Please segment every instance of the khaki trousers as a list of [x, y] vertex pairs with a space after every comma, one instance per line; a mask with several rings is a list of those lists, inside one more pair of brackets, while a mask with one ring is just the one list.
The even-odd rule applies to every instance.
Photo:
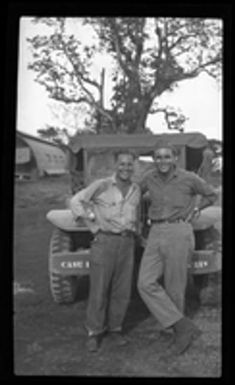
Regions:
[[129, 302], [131, 291], [134, 256], [134, 236], [120, 236], [108, 234], [98, 233], [93, 241], [91, 250], [90, 273], [90, 287], [87, 311], [87, 321], [86, 325], [88, 330], [89, 335], [102, 333], [107, 328], [111, 330], [121, 330], [123, 322]]
[[[169, 327], [182, 318], [184, 312], [185, 292], [187, 281], [187, 272], [189, 259], [194, 248], [194, 236], [191, 224], [184, 222], [173, 223], [153, 224], [150, 231], [146, 247], [142, 259], [139, 272], [138, 283], [138, 290], [143, 300], [151, 312], [162, 325], [165, 328]], [[160, 285], [158, 281], [163, 275], [164, 288]]]

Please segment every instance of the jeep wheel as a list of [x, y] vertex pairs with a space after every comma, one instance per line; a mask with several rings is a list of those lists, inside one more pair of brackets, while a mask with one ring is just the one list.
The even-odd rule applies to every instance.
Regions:
[[200, 301], [201, 305], [212, 306], [220, 306], [221, 302], [222, 291], [221, 272], [215, 272], [217, 273], [212, 273], [207, 276], [206, 278], [207, 278], [205, 282], [207, 284], [203, 284], [200, 289]]
[[59, 273], [52, 271], [50, 267], [50, 263], [53, 257], [56, 257], [53, 253], [64, 252], [71, 250], [71, 245], [72, 243], [70, 234], [65, 232], [58, 229], [55, 229], [52, 236], [50, 244], [49, 267], [50, 283], [50, 287], [52, 296], [56, 303], [64, 304], [71, 303], [75, 301], [76, 295], [77, 290], [78, 280], [76, 276], [64, 276]]
[[[201, 286], [199, 282], [200, 292], [200, 301], [202, 305], [215, 306], [221, 304], [222, 288], [222, 281], [221, 276], [222, 278], [221, 270], [217, 270], [219, 271], [214, 271], [209, 274], [205, 277], [201, 279]], [[222, 246], [221, 233], [214, 227], [212, 227], [209, 234], [210, 240], [208, 239], [204, 249], [210, 250], [214, 250], [217, 254], [216, 255], [220, 258], [214, 258], [220, 262], [219, 265], [221, 265], [222, 251]], [[218, 266], [218, 261], [215, 265]]]

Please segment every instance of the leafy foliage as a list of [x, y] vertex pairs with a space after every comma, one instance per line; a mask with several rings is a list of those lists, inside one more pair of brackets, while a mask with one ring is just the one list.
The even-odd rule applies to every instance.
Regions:
[[41, 138], [46, 140], [51, 141], [62, 146], [67, 144], [70, 139], [70, 136], [67, 129], [65, 128], [61, 129], [56, 127], [48, 126], [44, 129], [38, 129], [37, 131]]
[[[85, 25], [92, 26], [95, 36], [95, 43], [83, 45], [77, 36], [70, 33], [69, 27], [70, 19], [64, 18], [36, 18], [35, 22], [42, 22], [52, 29], [51, 34], [39, 35], [29, 39], [33, 54], [33, 60], [29, 67], [37, 73], [36, 81], [45, 86], [50, 97], [64, 103], [87, 103], [96, 116], [96, 131], [102, 130], [102, 121], [108, 122], [109, 128], [112, 132], [123, 130], [129, 133], [140, 132], [144, 130], [149, 113], [163, 111], [152, 111], [153, 104], [163, 92], [172, 90], [180, 81], [196, 77], [203, 71], [220, 80], [222, 57], [222, 24], [220, 20], [195, 18], [152, 18], [130, 17], [94, 17], [84, 19]], [[112, 57], [115, 64], [112, 71], [113, 93], [111, 100], [111, 110], [106, 109], [103, 102], [104, 84], [104, 72], [99, 79], [92, 77], [91, 66], [98, 52]], [[183, 130], [183, 126], [186, 119], [183, 114], [166, 110], [165, 116], [169, 128]], [[175, 122], [172, 127], [172, 117]]]

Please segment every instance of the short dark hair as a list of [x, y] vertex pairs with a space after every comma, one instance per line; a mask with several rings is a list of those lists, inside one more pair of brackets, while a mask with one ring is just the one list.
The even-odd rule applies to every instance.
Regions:
[[162, 149], [170, 149], [172, 152], [174, 156], [176, 156], [178, 152], [177, 152], [176, 148], [173, 144], [168, 141], [164, 139], [161, 139], [157, 141], [155, 145], [153, 151], [153, 155], [157, 150]]
[[115, 162], [117, 161], [119, 156], [122, 155], [128, 155], [132, 156], [133, 160], [135, 160], [137, 156], [135, 152], [131, 150], [127, 149], [121, 149], [117, 150], [115, 153], [114, 151], [114, 156]]

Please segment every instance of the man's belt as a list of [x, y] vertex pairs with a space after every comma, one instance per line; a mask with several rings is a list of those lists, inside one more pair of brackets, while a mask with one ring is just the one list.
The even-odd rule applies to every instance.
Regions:
[[173, 220], [169, 219], [168, 220], [164, 219], [155, 220], [151, 219], [150, 222], [151, 220], [151, 224], [159, 224], [170, 223], [168, 224], [176, 223], [185, 222], [185, 219], [181, 218], [176, 218], [178, 219], [171, 219]]
[[130, 230], [125, 230], [120, 232], [116, 232], [108, 231], [99, 230], [98, 233], [107, 235], [112, 236], [128, 237], [132, 237], [134, 236], [134, 232]]

